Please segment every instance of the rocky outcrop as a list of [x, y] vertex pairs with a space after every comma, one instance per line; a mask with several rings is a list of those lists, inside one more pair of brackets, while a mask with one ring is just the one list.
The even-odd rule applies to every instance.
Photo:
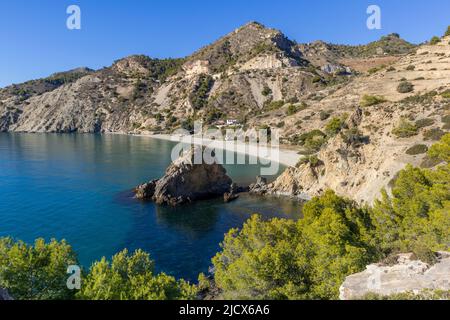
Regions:
[[374, 293], [381, 296], [389, 296], [393, 294], [406, 293], [411, 293], [418, 294], [425, 290], [439, 290], [446, 291], [450, 290], [450, 252], [438, 252], [438, 262], [432, 266], [419, 260], [413, 260], [413, 254], [401, 254], [397, 256], [397, 262], [393, 265], [374, 264], [367, 266], [366, 270], [360, 273], [348, 276], [340, 288], [340, 300], [346, 300], [361, 298], [370, 293]]
[[[211, 164], [201, 163], [203, 164], [194, 164], [195, 152], [201, 152], [202, 148], [196, 147], [191, 150], [170, 165], [161, 179], [152, 181], [137, 187], [135, 191], [136, 198], [144, 200], [151, 200], [160, 205], [170, 205], [174, 206], [195, 201], [200, 200], [223, 196], [227, 193], [234, 191], [231, 178], [227, 176], [225, 168], [221, 165], [217, 163]], [[229, 196], [234, 197], [235, 193]]]

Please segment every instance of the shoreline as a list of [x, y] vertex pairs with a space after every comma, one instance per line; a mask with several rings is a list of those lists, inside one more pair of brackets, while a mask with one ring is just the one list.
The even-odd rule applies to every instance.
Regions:
[[253, 144], [236, 141], [214, 140], [202, 138], [196, 138], [193, 136], [182, 136], [178, 137], [166, 134], [127, 134], [132, 136], [153, 138], [153, 139], [198, 145], [207, 146], [216, 149], [226, 151], [235, 152], [238, 154], [244, 154], [253, 157], [275, 162], [288, 167], [294, 167], [302, 157], [296, 151], [281, 147], [277, 148], [266, 147]]
[[[258, 159], [262, 159], [289, 167], [295, 167], [298, 162], [303, 156], [298, 154], [297, 151], [281, 146], [279, 148], [275, 148], [260, 146], [257, 144], [245, 143], [237, 141], [214, 140], [202, 138], [194, 138], [194, 136], [180, 136], [178, 137], [167, 134], [153, 134], [121, 132], [105, 132], [100, 135], [121, 135], [128, 136], [143, 137], [173, 142], [178, 143], [183, 142], [183, 143], [206, 146], [216, 149], [233, 152], [250, 156]], [[46, 132], [8, 132], [11, 133], [36, 134], [50, 134]], [[268, 165], [271, 163], [262, 163], [262, 165]]]

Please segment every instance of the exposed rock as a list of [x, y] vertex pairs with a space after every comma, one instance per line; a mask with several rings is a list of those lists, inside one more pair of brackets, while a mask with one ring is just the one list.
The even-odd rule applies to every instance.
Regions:
[[174, 206], [193, 201], [223, 196], [226, 193], [230, 192], [232, 184], [232, 180], [227, 176], [225, 168], [221, 165], [216, 163], [212, 164], [194, 164], [195, 153], [203, 151], [200, 147], [195, 147], [171, 164], [166, 171], [165, 175], [161, 179], [152, 181], [137, 187], [135, 191], [137, 198], [145, 200], [152, 200], [159, 204], [165, 204]]
[[227, 203], [231, 202], [239, 198], [239, 193], [244, 192], [245, 192], [244, 188], [238, 187], [237, 184], [233, 183], [232, 184], [229, 191], [230, 192], [225, 193], [224, 196], [224, 202]]
[[425, 290], [441, 290], [446, 291], [450, 290], [450, 253], [446, 252], [438, 252], [439, 257], [438, 261], [435, 265], [431, 266], [421, 261], [412, 259], [413, 254], [399, 254], [395, 265], [389, 266], [378, 264], [369, 265], [366, 270], [360, 273], [348, 276], [340, 288], [340, 300], [346, 300], [362, 298], [369, 293], [374, 293], [383, 296], [388, 296], [394, 294], [411, 292], [410, 293], [418, 294]]
[[9, 294], [7, 290], [0, 288], [0, 300], [4, 300], [2, 301], [9, 300], [13, 300], [13, 299]]

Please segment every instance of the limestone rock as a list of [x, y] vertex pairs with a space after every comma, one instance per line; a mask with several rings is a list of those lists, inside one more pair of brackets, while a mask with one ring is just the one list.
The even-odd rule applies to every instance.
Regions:
[[413, 254], [402, 254], [398, 255], [396, 264], [391, 266], [376, 264], [369, 265], [366, 270], [360, 273], [348, 276], [340, 288], [340, 300], [358, 299], [369, 293], [374, 293], [383, 296], [388, 296], [394, 294], [410, 292], [417, 294], [424, 290], [441, 290], [445, 291], [450, 290], [450, 252], [438, 252], [439, 260], [435, 265], [431, 266], [421, 261], [412, 259]]
[[136, 198], [144, 200], [152, 200], [158, 204], [165, 204], [174, 206], [193, 201], [222, 196], [231, 190], [232, 182], [231, 178], [227, 176], [225, 168], [221, 165], [216, 163], [212, 164], [195, 164], [194, 161], [195, 152], [201, 152], [202, 148], [196, 147], [182, 156], [168, 167], [165, 174], [161, 179], [152, 181], [137, 187], [135, 191]]

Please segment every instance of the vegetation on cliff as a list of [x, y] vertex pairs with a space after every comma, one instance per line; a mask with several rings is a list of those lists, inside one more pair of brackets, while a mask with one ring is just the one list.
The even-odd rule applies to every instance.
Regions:
[[[241, 230], [233, 229], [225, 236], [221, 250], [213, 259], [215, 270], [215, 283], [224, 298], [237, 299], [337, 299], [339, 295], [339, 287], [346, 276], [363, 270], [366, 265], [401, 252], [413, 252], [417, 258], [432, 264], [435, 251], [450, 250], [450, 133], [428, 150], [428, 157], [441, 164], [433, 169], [423, 169], [410, 166], [401, 171], [393, 184], [392, 195], [383, 190], [383, 196], [371, 207], [361, 207], [355, 202], [337, 195], [332, 191], [326, 191], [322, 196], [314, 198], [303, 207], [304, 218], [298, 221], [279, 219], [264, 221], [256, 215], [247, 221]], [[82, 276], [82, 289], [76, 295], [66, 287], [67, 266], [78, 263], [75, 255], [68, 243], [53, 241], [47, 244], [38, 239], [33, 247], [7, 238], [0, 240], [0, 287], [6, 288], [15, 299], [151, 299], [195, 299], [199, 288], [204, 290], [205, 281], [198, 287], [164, 274], [155, 274], [152, 261], [148, 254], [139, 250], [130, 255], [126, 250], [114, 256], [110, 263], [104, 258], [92, 266], [89, 272]]]

